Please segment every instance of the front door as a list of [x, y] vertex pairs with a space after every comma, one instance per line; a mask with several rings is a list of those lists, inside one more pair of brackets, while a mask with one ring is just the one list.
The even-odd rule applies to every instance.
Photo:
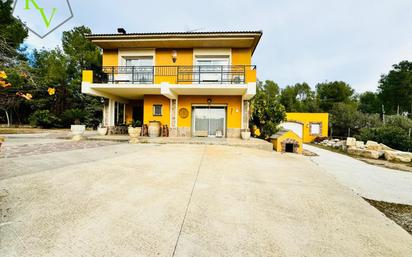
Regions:
[[202, 106], [197, 107], [193, 107], [192, 123], [193, 131], [193, 136], [204, 137], [225, 137], [226, 131], [226, 107], [220, 107], [208, 106], [206, 107]]

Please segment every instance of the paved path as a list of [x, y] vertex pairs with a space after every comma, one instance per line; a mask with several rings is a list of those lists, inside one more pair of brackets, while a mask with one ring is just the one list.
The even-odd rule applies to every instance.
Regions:
[[16, 139], [9, 140], [5, 142], [0, 150], [0, 159], [5, 158], [12, 158], [26, 156], [31, 156], [44, 154], [49, 153], [81, 149], [94, 148], [107, 145], [119, 144], [115, 142], [105, 141], [76, 141], [57, 139], [43, 139], [14, 138]]
[[322, 149], [309, 145], [304, 145], [304, 148], [313, 152], [314, 152], [320, 156], [311, 157], [312, 160], [327, 172], [331, 174], [342, 184], [352, 189], [362, 196], [370, 199], [396, 203], [400, 203], [412, 205], [412, 172], [407, 172], [394, 170], [383, 167], [376, 166], [368, 164], [345, 155]]
[[405, 231], [347, 188], [343, 186], [304, 156], [281, 154], [253, 149], [205, 145], [140, 145], [117, 144], [97, 146], [93, 148], [62, 151], [12, 158], [0, 159], [0, 256], [166, 256], [327, 256], [412, 256], [412, 237]]

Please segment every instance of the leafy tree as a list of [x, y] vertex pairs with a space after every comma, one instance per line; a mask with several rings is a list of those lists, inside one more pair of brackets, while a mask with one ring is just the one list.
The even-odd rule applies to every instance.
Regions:
[[320, 107], [323, 111], [328, 112], [332, 107], [336, 103], [349, 103], [354, 102], [354, 89], [351, 88], [351, 86], [344, 82], [340, 81], [336, 81], [332, 82], [326, 82], [317, 84], [316, 91]]
[[27, 30], [20, 21], [12, 16], [12, 0], [8, 0], [6, 1], [0, 1], [0, 22], [1, 26], [0, 33], [0, 72], [5, 75], [5, 84], [0, 86], [0, 109], [4, 115], [0, 117], [0, 121], [5, 121], [9, 124], [13, 121], [13, 115], [15, 113], [18, 121], [20, 118], [20, 110], [27, 111], [28, 105], [25, 104], [23, 98], [20, 96], [27, 96], [23, 93], [21, 91], [27, 88], [28, 85], [32, 84], [32, 80], [30, 74], [30, 70], [19, 47], [28, 34]]
[[39, 93], [38, 98], [41, 102], [47, 95], [47, 89], [52, 86], [56, 91], [54, 97], [47, 98], [45, 102], [42, 103], [44, 108], [50, 109], [55, 115], [59, 115], [70, 106], [70, 97], [72, 94], [71, 81], [69, 71], [69, 61], [66, 55], [58, 48], [51, 50], [41, 50], [39, 51], [35, 50], [33, 55], [35, 60], [33, 65], [35, 69], [37, 77], [37, 82], [42, 93]]
[[293, 112], [295, 112], [297, 103], [296, 91], [294, 87], [295, 86], [287, 86], [283, 89], [282, 89], [280, 97], [280, 102], [283, 106], [284, 105], [286, 111]]
[[[63, 33], [62, 45], [64, 50], [59, 49], [34, 51], [33, 56], [33, 66], [36, 72], [37, 82], [41, 89], [41, 93], [37, 94], [33, 102], [37, 109], [50, 109], [54, 115], [60, 116], [66, 109], [78, 109], [87, 110], [87, 114], [84, 120], [86, 125], [95, 127], [99, 124], [101, 112], [101, 104], [98, 98], [85, 95], [81, 93], [81, 70], [91, 68], [97, 71], [101, 58], [101, 53], [99, 49], [93, 45], [85, 38], [85, 34], [91, 33], [90, 29], [82, 26]], [[55, 93], [53, 97], [47, 97], [47, 89], [51, 87], [54, 89]], [[62, 125], [67, 125], [66, 120], [62, 119]]]
[[87, 110], [87, 114], [84, 121], [85, 121], [86, 125], [96, 127], [101, 121], [101, 103], [99, 98], [81, 94], [81, 70], [87, 69], [91, 69], [97, 77], [102, 76], [101, 67], [100, 67], [102, 56], [101, 51], [84, 36], [91, 33], [91, 29], [83, 26], [79, 27], [76, 27], [69, 31], [63, 32], [63, 37], [62, 41], [63, 49], [69, 61], [69, 66], [71, 82], [71, 87], [73, 99], [72, 107], [83, 109]]
[[257, 91], [255, 97], [251, 100], [252, 108], [251, 123], [255, 125], [259, 128], [262, 133], [261, 135], [263, 138], [267, 138], [277, 132], [279, 123], [285, 119], [285, 110], [284, 106], [280, 104], [279, 99], [279, 88], [277, 84], [272, 81], [268, 80], [264, 82], [266, 83], [258, 82], [257, 87]]
[[101, 51], [93, 44], [88, 40], [85, 37], [86, 34], [91, 34], [91, 30], [89, 28], [82, 26], [76, 27], [69, 31], [63, 32], [62, 44], [64, 52], [69, 58], [69, 60], [73, 69], [78, 72], [85, 69], [89, 69], [95, 66], [99, 66], [101, 59]]
[[393, 69], [387, 74], [382, 76], [379, 82], [378, 90], [379, 96], [385, 107], [385, 112], [388, 114], [393, 114], [397, 113], [399, 107], [400, 113], [405, 112], [412, 113], [412, 62], [407, 61], [403, 61], [398, 64], [393, 65]]
[[308, 84], [304, 82], [305, 83], [299, 83], [292, 86], [288, 86], [281, 91], [280, 101], [285, 107], [286, 111], [291, 112], [317, 112], [319, 108], [318, 109], [317, 103], [315, 97], [315, 92], [313, 92]]
[[2, 52], [4, 50], [8, 57], [12, 57], [14, 55], [9, 51], [12, 49], [3, 49], [7, 47], [7, 46], [13, 49], [17, 49], [24, 40], [28, 35], [28, 31], [23, 25], [21, 21], [12, 16], [12, 0], [8, 0], [4, 1], [0, 1], [0, 22], [1, 26], [0, 35], [0, 40], [7, 44], [0, 44]]
[[378, 96], [378, 94], [373, 92], [368, 91], [360, 95], [359, 100], [359, 110], [364, 113], [381, 113], [381, 102]]
[[361, 128], [369, 128], [374, 127], [381, 126], [381, 123], [379, 115], [374, 115], [364, 114], [358, 111], [355, 104], [348, 104], [340, 102], [334, 104], [329, 112], [330, 114], [330, 123], [332, 131], [332, 135], [339, 136], [348, 136], [350, 128], [350, 136], [358, 133]]

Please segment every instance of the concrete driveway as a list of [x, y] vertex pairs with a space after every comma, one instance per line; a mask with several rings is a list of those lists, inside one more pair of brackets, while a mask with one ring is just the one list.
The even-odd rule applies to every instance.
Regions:
[[322, 149], [309, 145], [305, 145], [304, 148], [319, 155], [311, 158], [317, 165], [333, 176], [342, 184], [352, 189], [359, 194], [364, 197], [375, 200], [412, 205], [412, 173], [410, 172], [399, 171], [382, 167], [372, 165], [355, 159], [345, 155]]
[[304, 156], [280, 154], [258, 150], [223, 146], [181, 145], [141, 145], [113, 144], [109, 145], [97, 145], [93, 148], [53, 152], [6, 159], [0, 159], [0, 205], [1, 211], [0, 238], [0, 256], [221, 256], [412, 256], [412, 237], [350, 190], [342, 186], [333, 178]]

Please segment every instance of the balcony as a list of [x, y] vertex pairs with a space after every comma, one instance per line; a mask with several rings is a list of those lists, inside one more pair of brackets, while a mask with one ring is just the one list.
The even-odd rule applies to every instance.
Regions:
[[83, 81], [91, 83], [114, 84], [159, 84], [163, 83], [176, 84], [244, 84], [253, 82], [256, 82], [256, 65], [232, 65], [228, 66], [214, 65], [205, 65], [203, 66], [106, 66], [102, 67], [102, 72], [99, 77], [93, 76], [92, 71], [84, 71]]

